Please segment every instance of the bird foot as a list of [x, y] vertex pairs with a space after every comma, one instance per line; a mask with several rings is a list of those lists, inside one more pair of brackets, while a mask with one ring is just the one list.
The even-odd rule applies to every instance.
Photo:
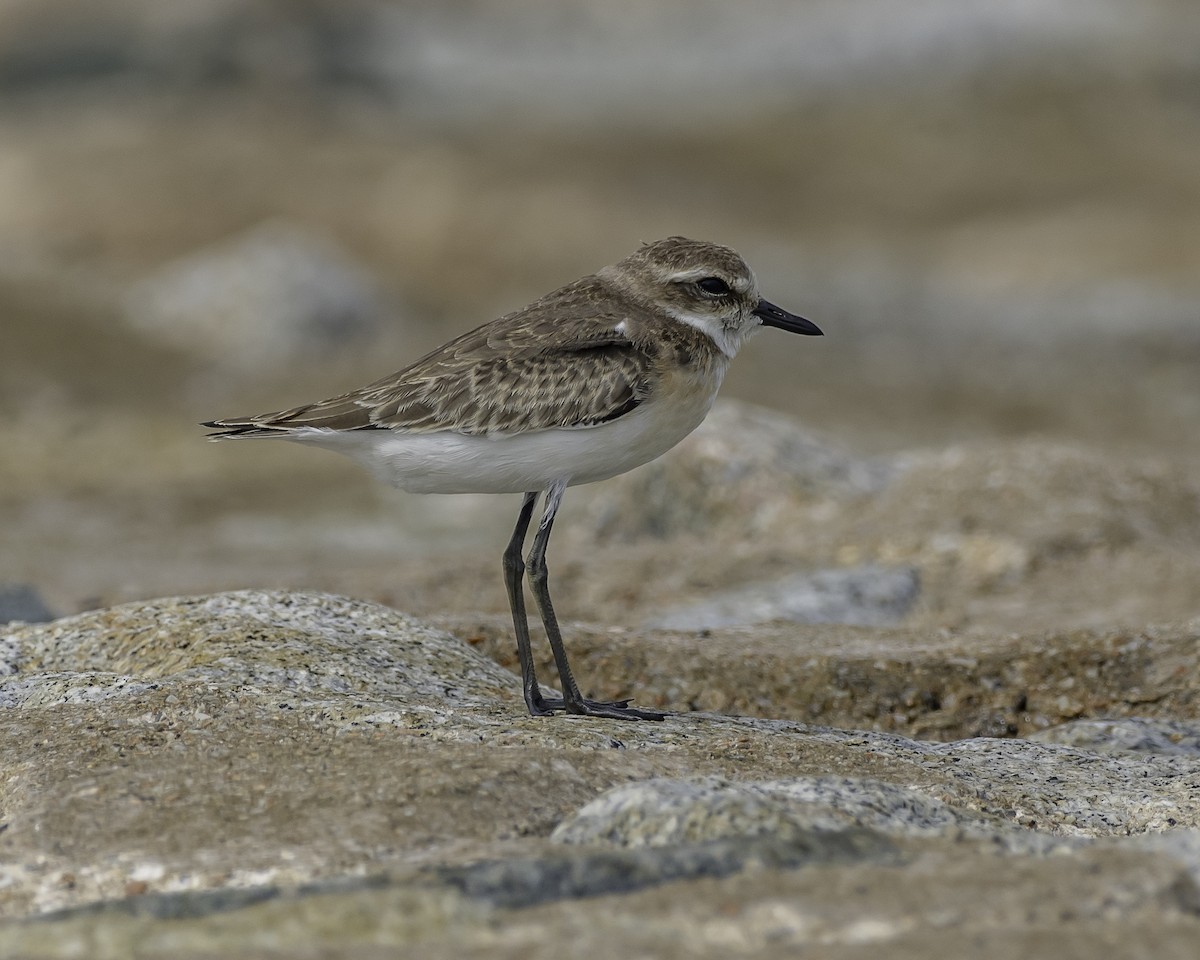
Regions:
[[584, 698], [578, 701], [569, 701], [562, 698], [543, 698], [529, 705], [531, 714], [535, 716], [548, 716], [560, 711], [575, 715], [635, 721], [662, 721], [667, 714], [627, 706], [632, 700], [606, 701], [595, 701]]

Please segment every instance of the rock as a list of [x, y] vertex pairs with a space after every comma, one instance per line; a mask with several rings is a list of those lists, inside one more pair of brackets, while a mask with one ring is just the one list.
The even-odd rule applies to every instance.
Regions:
[[16, 621], [21, 621], [29, 623], [44, 622], [54, 619], [54, 615], [47, 606], [35, 587], [25, 584], [0, 584], [0, 624]]
[[1070, 444], [1024, 441], [983, 447], [959, 446], [937, 451], [910, 453], [898, 459], [896, 480], [849, 517], [843, 534], [848, 542], [860, 542], [863, 534], [886, 541], [874, 549], [895, 560], [915, 562], [924, 569], [954, 564], [967, 588], [993, 587], [1030, 576], [1046, 566], [1061, 565], [1095, 552], [1109, 555], [1146, 545], [1191, 547], [1200, 542], [1200, 489], [1193, 475], [1182, 466], [1148, 458], [1124, 462]]
[[[1200, 573], [1200, 486], [1188, 465], [1149, 457], [1123, 458], [1063, 443], [1023, 440], [907, 453], [891, 459], [892, 478], [870, 495], [831, 496], [814, 504], [779, 481], [759, 494], [772, 510], [773, 522], [755, 525], [752, 511], [736, 525], [716, 527], [694, 541], [682, 584], [699, 599], [734, 585], [775, 579], [781, 569], [850, 568], [861, 566], [912, 567], [920, 573], [921, 603], [914, 613], [929, 627], [982, 625], [1021, 633], [1082, 627], [1098, 630], [1120, 625], [1184, 619], [1197, 615], [1195, 584]], [[664, 581], [676, 592], [683, 576], [659, 562], [655, 586]], [[642, 508], [631, 499], [626, 508], [636, 517]], [[615, 591], [608, 582], [594, 592]], [[688, 490], [686, 477], [673, 480]]]
[[807, 505], [831, 499], [847, 499], [880, 491], [894, 471], [888, 462], [853, 456], [818, 436], [785, 415], [732, 400], [719, 400], [705, 421], [692, 434], [665, 455], [637, 470], [612, 479], [599, 489], [589, 505], [589, 519], [584, 523], [599, 541], [645, 537], [667, 538], [687, 533], [705, 533], [719, 527], [735, 526], [744, 539], [768, 530], [799, 503]]
[[[1083, 717], [1140, 717], [1155, 721], [1179, 722], [1200, 720], [1200, 704], [1191, 679], [1200, 669], [1200, 619], [1148, 627], [1020, 633], [952, 630], [924, 626], [872, 627], [775, 623], [712, 629], [704, 634], [633, 630], [576, 623], [567, 625], [567, 643], [575, 670], [592, 695], [610, 698], [637, 696], [639, 703], [658, 709], [710, 711], [769, 719], [791, 719], [847, 728], [868, 728], [920, 739], [953, 740], [983, 736], [1026, 736]], [[439, 623], [515, 671], [516, 659], [508, 616], [438, 618]], [[552, 660], [542, 644], [533, 645], [539, 676], [554, 676]]]
[[135, 603], [0, 633], [17, 653], [20, 674], [0, 680], [0, 776], [5, 792], [0, 889], [0, 954], [60, 956], [87, 942], [97, 958], [141, 952], [229, 956], [420, 945], [423, 957], [494, 955], [497, 946], [582, 942], [632, 955], [653, 949], [646, 930], [696, 956], [727, 956], [732, 941], [763, 957], [780, 943], [854, 945], [868, 926], [873, 950], [906, 945], [939, 955], [959, 939], [1038, 936], [1045, 924], [1108, 922], [1123, 943], [1152, 934], [1166, 944], [1195, 943], [1199, 897], [1191, 874], [1200, 844], [1158, 842], [1153, 835], [1200, 836], [1200, 758], [1189, 753], [1107, 753], [1025, 740], [977, 739], [934, 744], [868, 730], [841, 730], [789, 721], [686, 713], [648, 724], [526, 716], [515, 677], [454, 636], [384, 607], [322, 594], [248, 591]]
[[[460, 700], [480, 708], [497, 705], [511, 690], [513, 676], [453, 638], [387, 608], [326, 595], [246, 591], [198, 598], [175, 598], [127, 605], [68, 618], [37, 628], [19, 628], [7, 637], [21, 653], [22, 674], [5, 688], [13, 706], [32, 707], [136, 698], [168, 681], [205, 682], [221, 688], [244, 689], [254, 697], [267, 691], [275, 709], [318, 709], [334, 724], [406, 722], [435, 705], [439, 711]], [[402, 714], [378, 713], [399, 702], [405, 706]], [[349, 710], [338, 715], [323, 712], [338, 702]], [[276, 701], [281, 693], [290, 703]]]
[[919, 576], [914, 568], [891, 569], [873, 566], [844, 570], [827, 570], [797, 575], [766, 584], [753, 584], [719, 593], [707, 599], [669, 608], [645, 621], [645, 627], [672, 630], [709, 630], [720, 627], [785, 620], [803, 623], [838, 623], [860, 625], [897, 623], [909, 612], [919, 593]]
[[1124, 717], [1107, 719], [1077, 720], [1032, 733], [1029, 739], [1042, 743], [1063, 745], [1105, 754], [1128, 752], [1142, 754], [1191, 756], [1200, 756], [1200, 723], [1194, 721], [1175, 721], [1142, 717]]
[[[731, 784], [719, 781], [643, 783], [619, 788], [560, 824], [553, 837], [566, 842], [598, 842], [637, 846], [771, 833], [786, 835], [795, 830], [865, 827], [895, 836], [963, 831], [1011, 840], [1013, 827], [1024, 828], [1027, 841], [1036, 843], [1038, 835], [1095, 837], [1157, 831], [1172, 825], [1200, 825], [1200, 801], [1187, 798], [1192, 777], [1200, 773], [1200, 764], [1178, 758], [1106, 757], [1018, 740], [979, 739], [934, 745], [879, 735], [872, 747], [923, 770], [920, 787], [881, 784], [859, 778], [824, 777], [815, 779]], [[836, 731], [811, 731], [808, 736], [819, 741], [844, 736]], [[954, 767], [952, 783], [935, 774], [948, 762]]]
[[774, 833], [701, 843], [681, 842], [652, 849], [588, 850], [568, 855], [550, 855], [528, 860], [504, 860], [434, 871], [432, 877], [462, 891], [469, 896], [503, 907], [525, 907], [556, 900], [629, 892], [676, 880], [704, 877], [722, 877], [748, 869], [791, 869], [819, 864], [862, 862], [892, 863], [898, 861], [897, 848], [884, 835], [861, 829], [796, 831], [784, 837]]
[[1140, 956], [1148, 944], [1157, 957], [1187, 957], [1196, 931], [1195, 885], [1180, 867], [1137, 851], [1097, 848], [1041, 859], [981, 855], [979, 849], [963, 845], [919, 852], [898, 869], [896, 863], [811, 865], [802, 870], [765, 866], [735, 874], [640, 890], [636, 895], [562, 901], [529, 908], [495, 908], [447, 887], [409, 883], [274, 897], [219, 917], [194, 916], [162, 921], [116, 912], [64, 915], [60, 919], [0, 927], [0, 942], [12, 956], [79, 956], [81, 942], [96, 960], [134, 955], [260, 957], [264, 955], [365, 957], [398, 950], [440, 960], [497, 956], [552, 957], [564, 941], [588, 955], [729, 958], [732, 943], [743, 958], [778, 957], [782, 948], [809, 947], [821, 956], [850, 959], [886, 953], [893, 957], [946, 956], [1013, 957], [1069, 956], [1081, 947], [1098, 956]]
[[971, 811], [958, 810], [921, 792], [885, 783], [839, 777], [822, 777], [778, 781], [733, 783], [717, 778], [691, 781], [653, 780], [617, 787], [596, 799], [559, 824], [551, 838], [566, 844], [602, 844], [620, 847], [652, 847], [767, 836], [784, 840], [817, 832], [833, 833], [852, 828], [866, 828], [893, 835], [928, 835], [963, 829], [981, 835], [996, 833], [999, 824]]
[[329, 350], [369, 341], [378, 334], [387, 312], [381, 293], [366, 271], [328, 238], [284, 221], [271, 221], [167, 265], [129, 290], [124, 300], [126, 321], [144, 334], [226, 366], [255, 370], [265, 365], [279, 367], [297, 359], [323, 357]]

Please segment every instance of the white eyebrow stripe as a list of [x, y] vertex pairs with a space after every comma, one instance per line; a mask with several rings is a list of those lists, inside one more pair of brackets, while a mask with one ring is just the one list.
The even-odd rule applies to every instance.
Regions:
[[699, 267], [693, 269], [672, 274], [670, 278], [673, 281], [691, 281], [713, 276], [720, 276], [724, 279], [720, 272], [716, 271], [711, 268]]
[[671, 274], [668, 278], [669, 282], [690, 282], [712, 277], [726, 281], [731, 288], [740, 292], [744, 292], [749, 289], [754, 280], [739, 276], [730, 276], [719, 270], [703, 267], [698, 267], [692, 269]]

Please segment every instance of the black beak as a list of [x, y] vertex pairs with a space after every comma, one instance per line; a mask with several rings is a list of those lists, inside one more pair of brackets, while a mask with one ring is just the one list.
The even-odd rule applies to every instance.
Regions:
[[774, 327], [797, 334], [818, 336], [823, 335], [822, 330], [810, 321], [799, 316], [792, 314], [761, 298], [752, 313], [761, 318], [763, 325]]

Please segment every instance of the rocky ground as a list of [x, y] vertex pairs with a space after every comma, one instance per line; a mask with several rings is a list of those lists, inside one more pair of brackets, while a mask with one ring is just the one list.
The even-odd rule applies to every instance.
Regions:
[[[668, 6], [525, 5], [458, 16], [436, 3], [183, 6], [11, 2], [0, 17], [0, 625], [0, 956], [79, 957], [781, 956], [1193, 957], [1200, 924], [1200, 296], [1196, 16], [1172, 0], [1052, 7], [922, 0], [892, 23], [879, 3], [703, 5], [705, 18], [668, 16]], [[550, 551], [551, 583], [585, 691], [669, 712], [661, 724], [525, 716], [499, 565], [517, 497], [410, 497], [378, 487], [350, 464], [283, 444], [204, 444], [198, 420], [289, 406], [367, 382], [456, 333], [672, 232], [726, 241], [748, 256], [768, 297], [821, 323], [824, 339], [760, 335], [744, 350], [705, 426], [656, 464], [567, 496]], [[535, 629], [539, 676], [555, 674]]]
[[[14, 921], [0, 929], [5, 955], [368, 956], [402, 946], [421, 956], [560, 955], [563, 947], [668, 956], [769, 956], [784, 948], [819, 947], [828, 956], [948, 954], [974, 948], [994, 957], [1109, 952], [1186, 957], [1200, 932], [1200, 724], [1187, 706], [1170, 710], [1173, 720], [1151, 718], [1195, 670], [1197, 624], [1080, 642], [1071, 652], [1100, 666], [1071, 673], [995, 671], [974, 679], [1041, 728], [1022, 739], [971, 738], [935, 743], [870, 728], [904, 726], [900, 715], [946, 712], [972, 725], [971, 694], [945, 690], [938, 705], [920, 687], [942, 665], [983, 657], [974, 644], [920, 644], [905, 652], [914, 696], [846, 728], [694, 710], [752, 701], [768, 717], [821, 712], [784, 675], [802, 660], [824, 668], [795, 632], [658, 638], [644, 650], [624, 640], [585, 662], [603, 687], [624, 688], [619, 669], [650, 681], [645, 701], [682, 710], [660, 723], [527, 718], [513, 676], [462, 639], [382, 606], [321, 594], [251, 591], [131, 604], [8, 632], [6, 640], [3, 912]], [[1106, 663], [1131, 657], [1144, 668], [1138, 684], [1120, 687], [1131, 718], [1060, 723], [1064, 697], [1089, 708], [1104, 700]], [[822, 693], [828, 701], [858, 699], [845, 682], [863, 668], [844, 653]], [[1064, 653], [1048, 644], [1018, 651], [1006, 655], [1052, 662]], [[721, 669], [735, 642], [743, 671]]]

